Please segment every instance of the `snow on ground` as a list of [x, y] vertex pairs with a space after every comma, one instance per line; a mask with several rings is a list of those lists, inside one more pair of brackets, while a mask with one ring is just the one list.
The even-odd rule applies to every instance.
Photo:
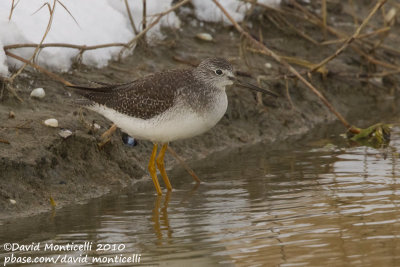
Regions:
[[[231, 24], [229, 20], [225, 16], [219, 8], [210, 0], [192, 0], [192, 4], [193, 4], [195, 8], [195, 13], [196, 17], [200, 20], [210, 22], [216, 22], [223, 21], [224, 23]], [[229, 13], [233, 18], [236, 22], [241, 22], [244, 18], [246, 11], [250, 8], [251, 4], [235, 0], [219, 0], [219, 2]], [[263, 4], [271, 6], [278, 6], [282, 0], [257, 0], [257, 2]]]
[[[8, 73], [8, 69], [6, 61], [6, 56], [3, 49], [0, 49], [0, 75], [2, 75], [3, 73], [3, 75]], [[2, 43], [0, 39], [0, 48], [4, 47]]]
[[[128, 17], [126, 8], [123, 0], [60, 0], [66, 7], [73, 17], [58, 3], [56, 7], [52, 25], [44, 43], [64, 43], [80, 45], [94, 45], [110, 43], [127, 43], [135, 36]], [[26, 43], [39, 43], [44, 35], [50, 15], [47, 6], [41, 7], [48, 2], [51, 6], [54, 1], [46, 0], [20, 0], [13, 12], [11, 20], [9, 21], [10, 10], [12, 1], [0, 1], [0, 48], [6, 45]], [[42, 49], [36, 59], [39, 65], [58, 71], [67, 71], [79, 52], [75, 49], [58, 47], [51, 47]], [[106, 66], [108, 61], [119, 54], [121, 47], [111, 47], [87, 51], [83, 52], [83, 63], [98, 67]], [[226, 21], [222, 14], [211, 0], [192, 0], [196, 17], [200, 20], [213, 22]], [[161, 22], [148, 32], [150, 38], [162, 38], [160, 26], [180, 28], [180, 19], [172, 12], [162, 18]], [[221, 4], [230, 12], [237, 21], [243, 20], [246, 11], [250, 5], [236, 0], [220, 0]], [[147, 21], [151, 21], [152, 15], [157, 14], [170, 8], [173, 0], [147, 0]], [[141, 31], [142, 13], [142, 0], [128, 0], [135, 26]], [[8, 76], [8, 66], [20, 65], [21, 63], [11, 58], [5, 56], [3, 49], [0, 49], [0, 75]], [[28, 59], [32, 56], [34, 48], [20, 48], [9, 51]], [[279, 4], [280, 0], [257, 0], [265, 4], [274, 5]]]
[[[53, 22], [44, 43], [64, 43], [82, 45], [94, 45], [119, 42], [124, 43], [128, 42], [135, 36], [129, 20], [124, 2], [120, 0], [98, 0], [94, 1], [84, 0], [71, 0], [65, 1], [61, 0], [73, 17], [59, 4], [56, 5]], [[34, 0], [20, 0], [12, 15], [11, 21], [8, 20], [11, 5], [11, 1], [0, 1], [0, 44], [5, 45], [24, 43], [39, 43], [44, 35], [50, 15], [47, 7], [39, 8], [46, 2], [52, 3], [54, 1]], [[73, 60], [77, 56], [79, 51], [75, 49], [58, 47], [50, 47], [42, 50], [37, 60], [39, 64], [57, 71], [67, 71]], [[87, 51], [83, 55], [83, 63], [99, 67], [105, 66], [111, 58], [118, 55], [121, 47], [112, 47]], [[147, 12], [149, 16], [166, 10], [171, 7], [171, 1], [154, 1], [147, 1]], [[130, 1], [130, 8], [136, 25], [141, 31], [142, 11], [142, 1]], [[180, 27], [180, 21], [173, 12], [161, 19], [161, 25], [165, 26]], [[9, 51], [29, 59], [35, 48], [23, 48]], [[7, 75], [4, 52], [1, 48], [0, 59], [0, 75]], [[160, 24], [148, 32], [151, 35], [160, 37]], [[21, 64], [10, 57], [7, 61], [8, 65]]]

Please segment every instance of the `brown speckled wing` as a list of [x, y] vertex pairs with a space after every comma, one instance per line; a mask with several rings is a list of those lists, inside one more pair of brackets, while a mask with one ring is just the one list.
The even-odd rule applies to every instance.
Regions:
[[174, 70], [153, 74], [129, 83], [112, 85], [107, 85], [95, 88], [78, 86], [71, 86], [75, 88], [77, 93], [94, 102], [116, 110], [121, 113], [134, 117], [144, 119], [149, 119], [160, 114], [171, 107], [174, 103], [174, 100], [178, 93], [180, 88], [188, 86], [193, 80], [193, 75], [191, 70], [180, 69], [182, 70]]

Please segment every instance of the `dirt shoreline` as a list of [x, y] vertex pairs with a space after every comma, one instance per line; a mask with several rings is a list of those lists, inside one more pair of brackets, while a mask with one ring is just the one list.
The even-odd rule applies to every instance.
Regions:
[[[0, 143], [0, 220], [36, 214], [50, 210], [49, 195], [54, 198], [59, 208], [72, 204], [84, 202], [111, 192], [115, 193], [128, 187], [154, 194], [153, 185], [147, 175], [147, 161], [151, 151], [151, 143], [139, 140], [139, 145], [133, 148], [123, 145], [120, 131], [112, 137], [112, 141], [99, 151], [96, 140], [111, 123], [96, 113], [84, 110], [84, 119], [88, 122], [94, 121], [102, 127], [98, 132], [92, 134], [80, 120], [78, 106], [72, 102], [79, 97], [58, 83], [29, 69], [18, 81], [16, 88], [25, 103], [20, 103], [10, 96], [3, 99], [0, 106], [0, 137], [11, 144]], [[285, 80], [279, 79], [264, 85], [281, 95], [277, 100], [263, 96], [264, 106], [258, 106], [255, 93], [235, 87], [228, 90], [229, 108], [223, 119], [210, 132], [191, 139], [174, 142], [172, 146], [180, 156], [189, 161], [197, 161], [215, 152], [262, 142], [279, 144], [290, 138], [300, 138], [310, 130], [332, 122], [336, 119], [311, 92], [300, 84], [289, 83], [289, 91], [294, 107], [292, 107], [286, 96]], [[249, 54], [248, 59], [255, 67], [250, 70], [238, 56], [239, 36], [230, 29], [207, 24], [202, 28], [186, 21], [181, 32], [166, 32], [166, 39], [151, 48], [136, 48], [133, 55], [120, 62], [111, 62], [107, 68], [95, 69], [82, 66], [62, 76], [75, 84], [87, 84], [89, 80], [111, 82], [129, 81], [146, 74], [172, 67], [188, 67], [173, 60], [173, 56], [203, 58], [217, 55], [226, 57], [232, 61], [236, 69], [250, 73], [254, 77], [261, 74], [267, 62], [273, 66], [268, 72], [272, 78], [278, 76], [281, 70], [271, 59]], [[398, 92], [393, 90], [393, 86], [384, 84], [377, 86], [363, 83], [357, 80], [328, 77], [324, 79], [318, 75], [313, 75], [312, 81], [344, 116], [349, 118], [367, 118], [373, 106], [392, 112], [398, 108]], [[263, 27], [269, 46], [286, 54], [297, 55], [317, 62], [335, 51], [335, 47], [316, 47], [292, 34], [279, 31], [271, 23]], [[330, 69], [357, 73], [359, 65], [353, 63], [360, 59], [350, 51], [330, 63]], [[214, 32], [215, 42], [209, 43], [196, 40], [195, 34], [201, 32]], [[47, 96], [41, 100], [29, 98], [30, 90], [43, 86]], [[43, 120], [55, 117], [59, 122], [59, 128], [50, 128], [43, 125]], [[59, 137], [59, 129], [68, 129], [74, 134], [66, 139]], [[167, 156], [166, 163], [169, 168], [180, 168], [171, 156]], [[192, 178], [187, 175], [179, 178], [192, 182]], [[9, 118], [9, 111], [15, 112], [15, 118]], [[320, 34], [319, 29], [315, 29], [315, 34]], [[369, 125], [356, 125], [362, 128]], [[172, 185], [175, 178], [171, 177]]]

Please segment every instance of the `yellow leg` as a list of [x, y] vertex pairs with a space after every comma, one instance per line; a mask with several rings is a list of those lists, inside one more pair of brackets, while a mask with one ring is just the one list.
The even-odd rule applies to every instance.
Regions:
[[161, 174], [165, 184], [168, 190], [172, 190], [172, 187], [166, 172], [165, 169], [164, 161], [164, 157], [168, 144], [166, 143], [167, 144], [163, 144], [163, 145], [156, 160], [157, 166], [160, 171]]
[[156, 189], [158, 195], [162, 195], [162, 193], [158, 180], [156, 172], [155, 160], [157, 152], [157, 144], [154, 144], [152, 153], [149, 161], [148, 168], [149, 171]]

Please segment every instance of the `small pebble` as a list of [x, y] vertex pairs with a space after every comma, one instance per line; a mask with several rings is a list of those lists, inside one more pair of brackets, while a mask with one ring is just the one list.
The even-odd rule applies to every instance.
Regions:
[[71, 131], [67, 129], [63, 129], [59, 132], [59, 136], [60, 136], [65, 139], [66, 139], [72, 135], [73, 134], [72, 131]]
[[58, 127], [58, 120], [53, 118], [49, 119], [48, 119], [44, 121], [44, 124], [49, 127], [54, 127], [54, 128]]
[[270, 63], [265, 63], [265, 67], [269, 69], [273, 68], [272, 67], [272, 64]]
[[10, 119], [14, 119], [15, 117], [15, 113], [12, 111], [9, 112], [9, 117]]
[[374, 77], [372, 80], [378, 84], [381, 85], [383, 84], [383, 78], [381, 77]]
[[213, 38], [210, 34], [206, 33], [200, 33], [196, 35], [196, 39], [197, 38], [204, 41], [213, 41]]
[[14, 205], [16, 204], [16, 200], [12, 199], [9, 199], [10, 203]]
[[30, 95], [32, 98], [36, 98], [41, 99], [45, 97], [45, 92], [43, 88], [35, 88], [37, 89], [33, 89]]
[[92, 125], [94, 129], [98, 130], [102, 128], [101, 127], [99, 124], [95, 123]]

